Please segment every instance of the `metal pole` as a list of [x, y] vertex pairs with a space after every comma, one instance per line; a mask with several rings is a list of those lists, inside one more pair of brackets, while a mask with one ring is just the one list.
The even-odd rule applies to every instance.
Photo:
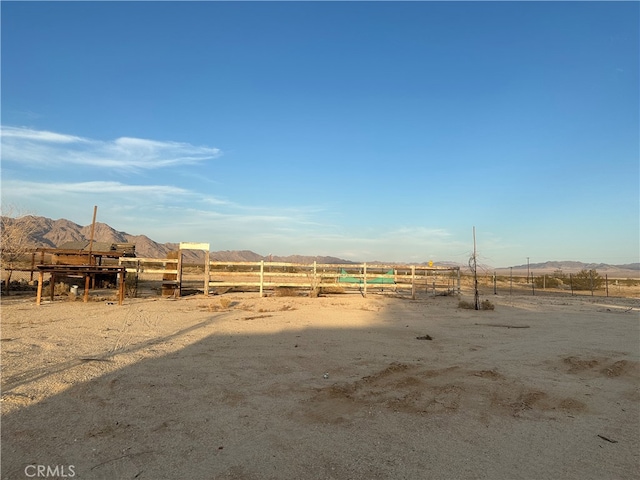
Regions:
[[478, 290], [477, 271], [477, 255], [476, 244], [475, 225], [473, 228], [473, 239], [474, 245], [473, 258], [474, 268], [473, 266], [474, 272], [474, 283], [475, 291], [474, 296], [475, 310], [479, 310], [479, 294]]
[[570, 279], [570, 283], [571, 293], [572, 297], [574, 295], [573, 288], [572, 275], [571, 272], [569, 275]]

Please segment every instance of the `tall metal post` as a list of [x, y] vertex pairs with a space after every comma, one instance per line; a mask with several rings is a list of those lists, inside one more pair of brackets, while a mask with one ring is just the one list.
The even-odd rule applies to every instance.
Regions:
[[474, 297], [475, 310], [479, 310], [479, 294], [478, 290], [477, 271], [477, 257], [476, 244], [475, 225], [473, 228], [473, 241], [474, 245], [473, 256], [473, 264], [474, 282], [474, 286], [475, 290]]

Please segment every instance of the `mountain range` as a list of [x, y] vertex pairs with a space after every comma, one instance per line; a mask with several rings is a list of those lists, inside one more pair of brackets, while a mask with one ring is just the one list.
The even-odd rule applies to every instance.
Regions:
[[[24, 222], [29, 224], [30, 240], [34, 247], [56, 248], [68, 242], [90, 241], [91, 225], [82, 226], [65, 219], [53, 220], [49, 218], [37, 216], [26, 216], [15, 219], [3, 217], [3, 221]], [[479, 266], [479, 270], [487, 274], [495, 272], [501, 276], [512, 272], [517, 275], [526, 275], [529, 270], [537, 275], [561, 270], [565, 273], [594, 269], [600, 273], [612, 276], [635, 278], [640, 277], [640, 263], [613, 265], [601, 263], [586, 263], [575, 261], [549, 261], [541, 263], [524, 264], [511, 267], [495, 268], [487, 265]], [[178, 249], [179, 243], [159, 243], [144, 235], [132, 235], [122, 231], [118, 231], [105, 223], [95, 222], [94, 241], [112, 243], [134, 243], [136, 256], [148, 258], [167, 258], [168, 253]], [[357, 263], [352, 261], [330, 256], [291, 255], [287, 256], [264, 256], [249, 250], [210, 251], [210, 259], [216, 261], [269, 261], [299, 263], [311, 263], [315, 261], [319, 263], [340, 264]], [[185, 261], [199, 261], [202, 255], [194, 251], [186, 251]], [[441, 261], [434, 264], [442, 266], [462, 266], [465, 270], [468, 266], [453, 262]], [[370, 262], [373, 264], [386, 262]]]
[[[15, 219], [8, 219], [4, 216], [3, 221], [12, 221], [25, 224], [25, 230], [30, 232], [29, 238], [34, 247], [57, 248], [66, 243], [73, 242], [89, 241], [91, 236], [91, 225], [82, 226], [65, 219], [53, 220], [49, 218], [37, 216], [26, 216]], [[96, 221], [94, 231], [94, 241], [109, 243], [128, 243], [135, 244], [136, 257], [153, 258], [166, 258], [170, 251], [178, 251], [179, 243], [159, 243], [144, 235], [132, 235], [125, 232], [116, 230], [107, 224]], [[309, 256], [301, 255], [279, 256], [263, 256], [249, 250], [210, 251], [210, 259], [214, 261], [247, 261], [252, 262], [264, 260], [270, 260], [275, 262], [308, 263], [315, 261], [319, 263], [344, 264], [355, 263], [348, 260], [327, 256]], [[184, 251], [185, 262], [198, 261], [202, 258], [202, 254], [196, 251]]]

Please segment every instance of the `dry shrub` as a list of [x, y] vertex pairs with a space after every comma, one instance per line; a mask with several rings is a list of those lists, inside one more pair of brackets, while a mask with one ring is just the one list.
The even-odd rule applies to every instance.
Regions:
[[467, 309], [475, 309], [475, 304], [472, 302], [467, 301], [463, 300], [460, 300], [458, 304], [458, 308]]
[[138, 281], [139, 279], [137, 274], [127, 274], [125, 277], [125, 296], [131, 298], [136, 298], [138, 291]]
[[324, 286], [320, 287], [320, 294], [341, 294], [345, 293], [345, 291], [344, 287], [338, 286]]
[[203, 304], [198, 307], [205, 309], [210, 312], [216, 312], [227, 309], [232, 306], [233, 306], [233, 302], [228, 298], [220, 298], [219, 303], [213, 303]]
[[[479, 308], [481, 310], [493, 310], [495, 309], [495, 305], [491, 302], [488, 300], [484, 300], [480, 303]], [[460, 300], [458, 304], [458, 308], [467, 309], [475, 309], [475, 304], [472, 302], [467, 301], [463, 300]]]
[[488, 300], [483, 300], [480, 305], [480, 308], [483, 310], [493, 310], [495, 309], [495, 305], [493, 303]]
[[275, 296], [282, 297], [292, 297], [299, 296], [299, 289], [295, 287], [276, 287], [275, 290]]
[[[61, 282], [53, 284], [54, 294], [55, 296], [68, 295], [70, 291], [70, 286], [65, 283]], [[52, 286], [50, 282], [49, 284], [43, 287], [42, 296], [50, 296]]]

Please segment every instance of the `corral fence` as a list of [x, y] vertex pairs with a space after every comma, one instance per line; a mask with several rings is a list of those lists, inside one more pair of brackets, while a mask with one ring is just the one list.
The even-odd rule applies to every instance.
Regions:
[[184, 264], [179, 255], [176, 259], [121, 258], [118, 263], [126, 268], [130, 282], [160, 282], [162, 294], [177, 296], [193, 293], [225, 293], [229, 291], [255, 291], [261, 296], [272, 294], [283, 295], [305, 292], [312, 296], [327, 293], [358, 292], [365, 296], [372, 291], [387, 292], [415, 296], [418, 291], [444, 295], [460, 292], [460, 267], [442, 267], [414, 265], [346, 264], [320, 264], [316, 262], [309, 264], [259, 261], [251, 262], [205, 261], [203, 265]]
[[[487, 273], [478, 276], [478, 283], [479, 293], [483, 295], [527, 295], [536, 296], [553, 295], [557, 296], [634, 297], [640, 295], [640, 278], [610, 278], [607, 274], [601, 275], [593, 271], [574, 273], [553, 273], [522, 275]], [[462, 287], [473, 288], [473, 277], [468, 274], [462, 274]]]
[[[156, 295], [173, 296], [189, 295], [193, 293], [218, 294], [233, 291], [256, 292], [261, 295], [281, 295], [306, 293], [313, 295], [327, 293], [358, 292], [365, 295], [369, 292], [393, 293], [415, 297], [417, 292], [444, 295], [473, 289], [473, 276], [458, 267], [443, 267], [420, 265], [412, 265], [289, 263], [261, 261], [255, 262], [209, 261], [208, 244], [196, 244], [182, 243], [180, 247], [199, 248], [206, 254], [198, 263], [183, 263], [182, 252], [174, 252], [164, 259], [127, 257], [105, 261], [104, 265], [121, 265], [126, 267], [125, 294], [129, 297]], [[640, 278], [610, 278], [607, 274], [601, 275], [594, 270], [575, 273], [550, 272], [545, 274], [523, 275], [485, 271], [478, 275], [479, 293], [484, 296], [499, 295], [626, 297], [640, 297]], [[25, 258], [24, 265], [9, 272], [2, 269], [2, 294], [36, 293], [38, 274], [32, 258]], [[44, 273], [44, 285], [50, 282], [49, 273]], [[56, 294], [64, 287], [56, 285]], [[65, 285], [66, 292], [75, 285]], [[8, 272], [12, 283], [7, 285]], [[76, 285], [79, 280], [67, 279]]]

